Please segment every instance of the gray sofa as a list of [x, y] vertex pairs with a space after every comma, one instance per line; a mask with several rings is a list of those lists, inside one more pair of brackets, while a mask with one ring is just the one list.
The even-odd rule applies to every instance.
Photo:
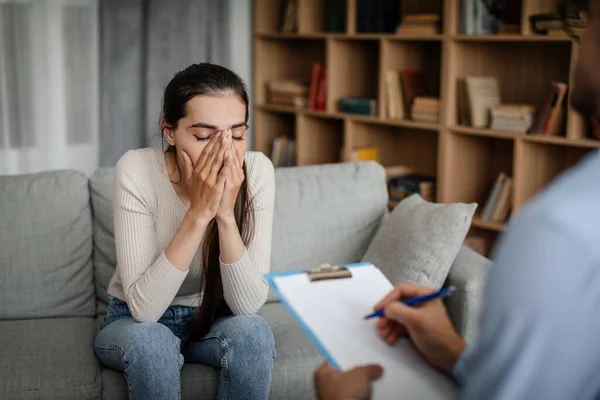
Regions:
[[[20, 176], [0, 176], [0, 341], [0, 399], [126, 399], [127, 391], [124, 374], [101, 367], [93, 354], [92, 343], [106, 308], [106, 288], [115, 266], [115, 256], [112, 217], [112, 169], [101, 169], [90, 179], [75, 171], [59, 171]], [[384, 171], [378, 164], [367, 162], [278, 169], [276, 173], [276, 201], [273, 238], [272, 271], [307, 269], [322, 262], [345, 263], [360, 260], [384, 216], [387, 199]], [[271, 293], [268, 303], [259, 311], [270, 324], [275, 335], [277, 355], [273, 375], [271, 399], [313, 399], [312, 372], [323, 361], [320, 355], [283, 306]], [[481, 290], [489, 261], [464, 247], [454, 262], [448, 280], [460, 289], [448, 304], [453, 323], [469, 343], [475, 337]], [[201, 365], [185, 364], [182, 371], [182, 398], [187, 399], [207, 399], [215, 397], [218, 377], [214, 369]]]

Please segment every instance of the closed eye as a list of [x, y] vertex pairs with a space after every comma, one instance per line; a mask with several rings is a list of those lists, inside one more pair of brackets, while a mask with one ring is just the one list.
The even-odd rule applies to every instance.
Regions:
[[210, 136], [208, 137], [201, 137], [196, 135], [192, 135], [196, 138], [197, 141], [206, 141], [210, 140]]

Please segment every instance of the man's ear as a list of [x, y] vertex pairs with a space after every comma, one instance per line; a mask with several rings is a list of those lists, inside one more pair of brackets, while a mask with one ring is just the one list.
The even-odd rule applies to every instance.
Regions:
[[174, 133], [174, 129], [166, 124], [166, 123], [163, 118], [161, 122], [161, 128], [163, 136], [167, 142], [170, 146], [174, 146], [175, 144]]

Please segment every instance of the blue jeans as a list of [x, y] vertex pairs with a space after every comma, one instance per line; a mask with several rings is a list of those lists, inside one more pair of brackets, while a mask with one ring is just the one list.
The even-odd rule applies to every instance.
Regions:
[[128, 387], [130, 400], [180, 399], [180, 372], [184, 361], [207, 365], [220, 369], [218, 399], [267, 399], [269, 395], [273, 361], [275, 354], [273, 333], [265, 320], [258, 315], [225, 317], [218, 320], [204, 338], [181, 345], [187, 324], [195, 316], [196, 308], [183, 306], [170, 306], [157, 323], [140, 323], [133, 320], [127, 304], [110, 296], [107, 314], [94, 343], [95, 354], [104, 366], [124, 372]]

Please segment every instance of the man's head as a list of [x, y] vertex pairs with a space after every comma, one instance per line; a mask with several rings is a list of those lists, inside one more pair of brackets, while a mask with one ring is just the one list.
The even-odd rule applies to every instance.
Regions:
[[581, 114], [591, 118], [600, 119], [600, 0], [590, 0], [586, 1], [574, 1], [569, 3], [576, 3], [583, 11], [587, 11], [588, 27], [579, 42], [579, 49], [577, 62], [575, 68], [573, 86], [570, 101], [573, 108]]

